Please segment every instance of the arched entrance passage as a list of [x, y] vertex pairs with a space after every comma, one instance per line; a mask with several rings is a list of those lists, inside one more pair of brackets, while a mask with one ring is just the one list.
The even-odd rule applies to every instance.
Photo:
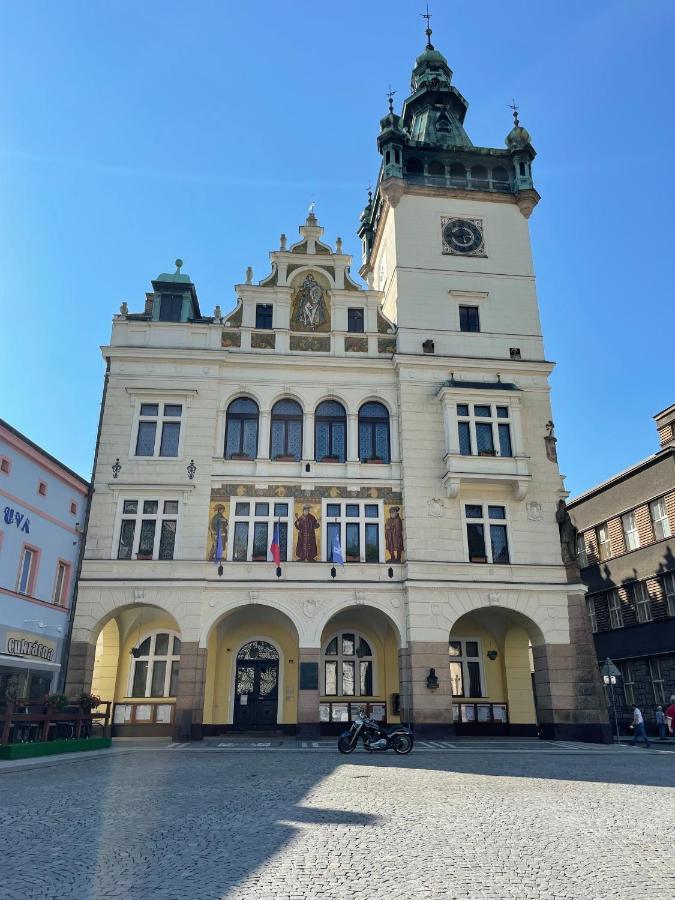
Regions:
[[326, 622], [322, 630], [319, 663], [319, 717], [321, 734], [338, 734], [354, 717], [360, 708], [377, 720], [384, 722], [400, 722], [400, 690], [399, 667], [400, 637], [395, 623], [380, 610], [366, 605], [359, 605], [346, 608], [335, 614]]
[[279, 651], [267, 641], [255, 640], [246, 642], [237, 653], [235, 681], [233, 725], [240, 727], [271, 727], [277, 724], [279, 686]]
[[270, 606], [257, 603], [238, 606], [221, 616], [212, 627], [206, 639], [208, 649], [207, 658], [204, 711], [204, 733], [215, 735], [234, 730], [257, 730], [275, 728], [291, 732], [295, 730], [297, 719], [297, 708], [299, 641], [296, 626], [284, 612]]
[[519, 612], [501, 607], [483, 607], [465, 614], [455, 622], [449, 634], [448, 661], [452, 699], [453, 723], [458, 735], [493, 735], [536, 736], [538, 732], [534, 685], [533, 645], [543, 643], [544, 639], [540, 629], [531, 619]]
[[[176, 703], [181, 657], [181, 629], [173, 616], [161, 608], [147, 604], [134, 604], [119, 608], [96, 624], [91, 633], [91, 638], [94, 645], [93, 666], [88, 676], [82, 673], [82, 690], [90, 690], [104, 701], [112, 701], [112, 735], [144, 736], [172, 734], [176, 723]], [[74, 690], [72, 680], [68, 691]]]

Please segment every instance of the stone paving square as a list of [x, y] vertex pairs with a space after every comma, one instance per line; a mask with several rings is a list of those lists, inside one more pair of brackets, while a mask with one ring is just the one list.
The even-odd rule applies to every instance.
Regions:
[[611, 898], [663, 900], [675, 896], [675, 754], [637, 748], [520, 745], [516, 752], [505, 743], [459, 749], [427, 749], [399, 759], [392, 754], [340, 756], [325, 749], [182, 747], [118, 747], [105, 756], [54, 761], [37, 767], [5, 769], [0, 773], [0, 896], [5, 900], [111, 900], [119, 898], [158, 898], [162, 900], [304, 900], [308, 898], [377, 898], [571, 900]]

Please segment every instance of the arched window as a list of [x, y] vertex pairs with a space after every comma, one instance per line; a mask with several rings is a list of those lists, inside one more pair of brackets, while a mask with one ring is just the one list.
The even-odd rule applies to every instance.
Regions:
[[359, 458], [361, 462], [374, 461], [390, 462], [390, 448], [389, 415], [385, 406], [378, 402], [366, 402], [359, 411]]
[[474, 187], [484, 188], [489, 186], [487, 169], [481, 165], [476, 165], [471, 167], [471, 179]]
[[160, 631], [147, 636], [132, 652], [130, 679], [130, 697], [176, 697], [181, 647], [181, 640], [175, 632]]
[[429, 163], [428, 170], [428, 174], [436, 176], [445, 176], [445, 168], [443, 164], [437, 160], [433, 160], [433, 161]]
[[422, 162], [419, 159], [413, 158], [407, 160], [406, 165], [406, 170], [407, 174], [414, 175], [422, 175], [424, 170]]
[[227, 413], [225, 449], [225, 459], [245, 457], [244, 458], [255, 459], [257, 455], [259, 410], [257, 404], [252, 399], [240, 398], [231, 402], [228, 408]]
[[273, 460], [286, 457], [299, 461], [302, 455], [302, 439], [303, 417], [302, 409], [297, 401], [289, 399], [283, 399], [274, 404], [271, 413], [271, 440], [270, 455]]
[[346, 413], [342, 404], [336, 401], [331, 400], [320, 403], [317, 407], [315, 413], [315, 461], [327, 461], [346, 462]]
[[493, 188], [504, 191], [509, 189], [509, 181], [508, 174], [505, 168], [501, 167], [496, 167], [492, 172]]
[[357, 632], [341, 632], [328, 641], [323, 651], [323, 687], [325, 696], [373, 696], [373, 653], [369, 642]]
[[460, 185], [466, 184], [466, 170], [463, 164], [459, 163], [453, 163], [450, 167], [450, 177], [453, 184]]

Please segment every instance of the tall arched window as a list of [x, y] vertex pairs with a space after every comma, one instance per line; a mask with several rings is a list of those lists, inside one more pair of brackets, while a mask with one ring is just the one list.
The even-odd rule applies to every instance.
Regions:
[[315, 461], [327, 461], [346, 462], [346, 413], [344, 407], [338, 401], [328, 400], [319, 404], [315, 411]]
[[407, 159], [406, 166], [406, 170], [407, 174], [412, 175], [422, 175], [424, 171], [423, 164], [419, 159], [415, 158]]
[[271, 413], [271, 440], [270, 453], [272, 460], [287, 457], [300, 461], [302, 454], [302, 439], [303, 417], [302, 409], [297, 401], [289, 399], [283, 399], [274, 404]]
[[445, 176], [445, 167], [440, 161], [434, 160], [429, 163], [428, 170], [429, 174], [435, 176]]
[[238, 398], [230, 403], [227, 412], [225, 448], [225, 459], [241, 457], [255, 459], [257, 455], [259, 410], [257, 404], [250, 398]]
[[173, 632], [160, 631], [147, 636], [132, 652], [130, 679], [130, 697], [176, 697], [181, 645], [181, 639]]
[[487, 188], [489, 185], [487, 168], [481, 165], [475, 165], [471, 167], [471, 178], [473, 186], [480, 188]]
[[373, 653], [369, 642], [357, 632], [343, 632], [333, 637], [326, 645], [323, 652], [323, 670], [324, 680], [323, 687], [325, 696], [373, 696]]
[[466, 185], [466, 170], [463, 164], [459, 163], [452, 163], [450, 167], [450, 177], [453, 184], [458, 185]]
[[385, 406], [378, 402], [366, 402], [359, 411], [359, 458], [361, 462], [373, 461], [390, 462], [389, 414]]

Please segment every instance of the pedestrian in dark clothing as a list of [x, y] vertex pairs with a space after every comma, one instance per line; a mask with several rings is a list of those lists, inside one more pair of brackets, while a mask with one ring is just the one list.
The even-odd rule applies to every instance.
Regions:
[[646, 734], [643, 715], [638, 707], [634, 704], [632, 705], [633, 715], [633, 722], [634, 732], [632, 744], [634, 746], [637, 744], [638, 738], [642, 739], [646, 748], [650, 747], [650, 743]]
[[662, 706], [658, 705], [656, 709], [655, 718], [660, 740], [665, 741], [666, 727], [665, 714], [663, 710]]

